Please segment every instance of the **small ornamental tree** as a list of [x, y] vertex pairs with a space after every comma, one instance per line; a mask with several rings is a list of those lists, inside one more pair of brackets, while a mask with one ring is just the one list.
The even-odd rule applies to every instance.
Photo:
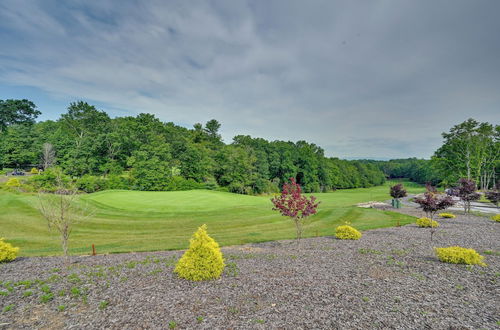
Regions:
[[480, 194], [476, 192], [476, 184], [474, 180], [469, 179], [465, 178], [458, 179], [458, 185], [455, 189], [455, 193], [461, 200], [463, 204], [465, 214], [470, 213], [471, 203], [472, 201], [476, 201], [480, 199]]
[[290, 217], [294, 221], [296, 228], [296, 238], [301, 240], [303, 229], [303, 223], [307, 217], [316, 213], [319, 202], [316, 202], [316, 198], [312, 196], [308, 198], [302, 194], [301, 188], [299, 184], [297, 184], [294, 178], [290, 178], [290, 183], [284, 184], [281, 194], [272, 198], [271, 200], [274, 206], [273, 209], [280, 212], [282, 216]]
[[399, 199], [407, 196], [407, 191], [404, 189], [403, 184], [400, 183], [390, 187], [390, 194], [396, 202], [397, 203], [393, 203], [393, 206], [397, 208], [400, 208], [400, 201]]
[[[414, 200], [422, 209], [430, 219], [432, 224], [435, 214], [439, 211], [444, 210], [454, 205], [455, 203], [451, 196], [444, 195], [437, 192], [433, 186], [427, 185], [427, 191], [423, 197], [416, 197]], [[431, 236], [431, 241], [436, 230], [434, 229], [438, 226], [430, 226]]]
[[206, 225], [202, 225], [194, 234], [190, 241], [189, 248], [180, 259], [177, 264], [174, 271], [179, 277], [194, 281], [216, 279], [220, 277], [225, 267], [224, 260], [218, 244], [215, 240], [208, 235]]
[[498, 208], [499, 207], [500, 199], [500, 180], [496, 185], [494, 190], [489, 191], [485, 193], [485, 197]]

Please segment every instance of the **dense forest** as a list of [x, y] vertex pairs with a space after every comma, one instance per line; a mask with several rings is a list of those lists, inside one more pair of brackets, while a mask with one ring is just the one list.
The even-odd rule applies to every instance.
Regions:
[[[58, 120], [34, 122], [39, 113], [32, 102], [25, 100], [0, 100], [0, 116], [4, 117], [0, 124], [0, 167], [10, 168], [35, 166], [41, 168], [56, 165], [76, 181], [80, 189], [90, 192], [103, 189], [174, 190], [204, 188], [225, 190], [245, 194], [256, 194], [279, 191], [283, 183], [293, 176], [306, 192], [315, 192], [346, 188], [368, 187], [384, 183], [385, 175], [377, 164], [325, 157], [323, 149], [316, 145], [305, 141], [292, 142], [267, 140], [248, 136], [235, 136], [231, 144], [224, 144], [219, 133], [220, 123], [216, 120], [211, 120], [204, 124], [196, 124], [190, 129], [176, 125], [171, 122], [163, 122], [151, 114], [140, 114], [136, 116], [111, 118], [108, 114], [84, 102], [71, 103]], [[47, 161], [47, 157], [56, 159]]]
[[407, 178], [416, 182], [451, 187], [459, 178], [464, 177], [475, 180], [481, 190], [491, 188], [499, 179], [500, 159], [500, 126], [480, 122], [470, 119], [451, 128], [449, 132], [442, 134], [444, 143], [434, 154], [430, 160], [411, 158], [386, 161], [364, 160], [344, 160], [325, 156], [323, 148], [305, 141], [273, 141], [241, 135], [234, 137], [230, 144], [224, 143], [219, 133], [221, 125], [215, 118], [203, 124], [197, 123], [190, 129], [168, 122], [163, 122], [151, 114], [142, 113], [136, 116], [110, 118], [108, 114], [85, 102], [72, 102], [59, 119], [36, 122], [36, 118], [41, 114], [33, 103], [27, 100], [0, 100], [0, 168], [35, 167], [46, 169], [44, 178], [34, 179], [42, 182], [50, 176], [50, 167], [58, 168], [75, 181], [80, 189], [90, 192], [105, 189], [130, 189], [156, 191], [207, 188], [245, 194], [256, 194], [276, 192], [292, 177], [308, 192], [321, 192], [347, 188], [368, 187], [383, 184], [386, 178]]

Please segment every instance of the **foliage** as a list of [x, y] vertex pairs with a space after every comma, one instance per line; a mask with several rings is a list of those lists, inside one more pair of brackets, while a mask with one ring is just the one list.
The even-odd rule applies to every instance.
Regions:
[[492, 216], [491, 219], [497, 222], [500, 222], [500, 214], [499, 214]]
[[[376, 164], [325, 157], [323, 149], [314, 144], [303, 141], [292, 142], [272, 141], [246, 136], [236, 136], [231, 144], [223, 143], [219, 133], [221, 125], [216, 119], [209, 120], [205, 125], [197, 124], [191, 129], [163, 122], [149, 114], [140, 114], [134, 117], [123, 117], [111, 118], [104, 112], [85, 102], [73, 102], [57, 121], [44, 121], [28, 126], [17, 124], [9, 124], [0, 140], [0, 164], [16, 166], [40, 164], [45, 170], [55, 165], [57, 152], [57, 165], [68, 175], [74, 178], [90, 175], [98, 177], [106, 177], [110, 175], [121, 175], [125, 172], [130, 174], [130, 182], [126, 182], [125, 188], [151, 191], [187, 189], [196, 188], [194, 182], [201, 184], [208, 183], [209, 188], [244, 194], [261, 194], [279, 192], [290, 177], [294, 177], [304, 192], [324, 192], [339, 189], [376, 186], [385, 183], [385, 176]], [[172, 169], [178, 169], [179, 173], [174, 173]], [[177, 176], [188, 181], [181, 181]]]
[[12, 246], [12, 244], [5, 242], [3, 238], [0, 238], [0, 262], [7, 262], [15, 260], [19, 251], [19, 248], [17, 247]]
[[21, 183], [19, 179], [17, 178], [9, 178], [9, 180], [4, 184], [8, 187], [12, 187], [12, 188], [16, 187], [20, 187], [21, 185]]
[[99, 177], [88, 175], [84, 175], [76, 180], [76, 186], [78, 189], [87, 193], [91, 193], [96, 192], [102, 190], [106, 188], [106, 181], [103, 179]]
[[418, 226], [422, 228], [434, 228], [439, 227], [439, 223], [427, 217], [424, 217], [417, 219], [416, 223], [417, 225]]
[[348, 225], [341, 225], [336, 228], [336, 231], [335, 236], [340, 239], [359, 240], [362, 236], [361, 232], [360, 232], [354, 228]]
[[295, 179], [291, 178], [289, 183], [285, 184], [280, 195], [272, 198], [271, 201], [274, 206], [272, 210], [279, 211], [281, 215], [289, 217], [294, 221], [296, 228], [297, 239], [301, 239], [304, 219], [311, 215], [316, 214], [319, 202], [316, 202], [316, 197], [312, 196], [308, 197], [302, 195], [302, 191], [300, 185], [296, 183]]
[[476, 182], [473, 180], [465, 178], [460, 178], [458, 181], [458, 186], [452, 190], [452, 194], [458, 196], [462, 201], [464, 208], [464, 213], [470, 213], [471, 203], [473, 201], [480, 200], [480, 194], [476, 192]]
[[[183, 249], [187, 248], [187, 241], [182, 237], [191, 237], [190, 226], [179, 226], [180, 222], [198, 227], [205, 223], [217, 230], [217, 243], [225, 245], [233, 245], [275, 240], [292, 239], [296, 237], [295, 225], [277, 212], [270, 210], [269, 196], [250, 196], [226, 193], [218, 191], [200, 190], [165, 192], [153, 192], [110, 190], [91, 194], [78, 194], [78, 205], [89, 205], [94, 212], [90, 221], [81, 221], [74, 227], [70, 237], [70, 250], [80, 253], [89, 253], [93, 242], [100, 253]], [[348, 219], [357, 230], [365, 230], [393, 226], [399, 220], [402, 225], [414, 223], [413, 217], [399, 213], [357, 208], [355, 204], [368, 200], [382, 201], [387, 199], [388, 185], [361, 189], [340, 190], [334, 193], [315, 194], [321, 202], [321, 209], [314, 217], [314, 229], [304, 231], [304, 237], [332, 235], [336, 226]], [[30, 194], [22, 194], [0, 191], [0, 225], [4, 236], [24, 238], [12, 242], [21, 247], [22, 256], [51, 255], [62, 254], [59, 236], [47, 230], [47, 224], [36, 208], [38, 196]], [[410, 193], [418, 193], [423, 188], [407, 186]], [[169, 239], [165, 240], [167, 234]]]
[[450, 213], [439, 213], [439, 216], [443, 218], [456, 218], [456, 216], [454, 214]]
[[485, 194], [485, 198], [495, 205], [498, 209], [500, 201], [500, 181], [495, 185], [495, 189], [490, 191], [487, 191]]
[[58, 183], [62, 183], [64, 185], [68, 185], [71, 181], [70, 177], [64, 174], [60, 168], [54, 167], [48, 169], [44, 171], [39, 175], [30, 177], [28, 183], [37, 191], [49, 192], [53, 192], [57, 190]]
[[190, 241], [189, 249], [185, 252], [178, 262], [174, 271], [182, 278], [194, 281], [199, 281], [203, 280], [216, 279], [220, 277], [225, 267], [223, 256], [216, 241], [211, 238], [208, 234], [206, 225], [202, 225], [194, 234]]
[[26, 99], [18, 100], [11, 99], [3, 100], [0, 99], [0, 133], [4, 132], [7, 127], [11, 125], [20, 124], [33, 124], [35, 120], [41, 113], [40, 111], [36, 110], [36, 105], [32, 102]]
[[444, 195], [439, 193], [429, 185], [426, 192], [425, 192], [423, 197], [416, 197], [414, 200], [415, 203], [419, 204], [422, 209], [427, 215], [427, 217], [433, 219], [435, 214], [439, 211], [443, 210], [454, 205], [455, 203], [451, 196]]
[[457, 246], [451, 246], [453, 247], [441, 248], [435, 248], [435, 251], [438, 257], [442, 262], [458, 264], [478, 265], [483, 266], [487, 265], [483, 262], [484, 256], [482, 256], [473, 249], [470, 249]]
[[39, 172], [37, 168], [33, 167], [30, 171], [31, 174], [38, 174]]
[[487, 123], [481, 123], [473, 119], [469, 119], [461, 123], [452, 127], [448, 133], [443, 133], [444, 143], [435, 153], [432, 159], [433, 164], [438, 170], [444, 182], [449, 183], [455, 182], [462, 177], [478, 182], [481, 189], [485, 190], [495, 184], [494, 180], [497, 175], [500, 152], [500, 126]]
[[407, 196], [407, 191], [404, 189], [403, 184], [400, 183], [390, 187], [390, 196], [396, 199], [402, 198]]

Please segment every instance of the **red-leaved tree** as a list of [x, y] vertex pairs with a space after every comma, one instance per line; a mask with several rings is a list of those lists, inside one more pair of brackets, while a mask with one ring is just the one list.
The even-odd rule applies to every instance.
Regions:
[[465, 178], [458, 179], [458, 185], [455, 189], [455, 193], [461, 200], [463, 204], [465, 214], [470, 213], [471, 205], [471, 201], [476, 201], [480, 199], [480, 194], [476, 192], [476, 182], [473, 180]]
[[289, 217], [294, 221], [296, 228], [297, 240], [302, 237], [304, 219], [309, 216], [316, 213], [319, 204], [314, 196], [307, 197], [303, 195], [300, 185], [296, 183], [295, 178], [290, 178], [290, 183], [284, 184], [281, 194], [272, 198], [271, 200], [274, 206], [273, 209], [279, 211], [281, 215]]
[[[431, 224], [434, 218], [435, 214], [439, 211], [444, 210], [449, 207], [453, 206], [455, 203], [451, 197], [437, 192], [435, 188], [429, 184], [426, 186], [427, 190], [422, 197], [416, 197], [414, 200], [422, 209], [431, 220]], [[430, 227], [431, 241], [432, 241], [436, 228], [432, 226]]]

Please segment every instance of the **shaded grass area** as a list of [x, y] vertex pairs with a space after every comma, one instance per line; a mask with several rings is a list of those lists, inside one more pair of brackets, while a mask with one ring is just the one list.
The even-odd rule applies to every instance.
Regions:
[[[89, 204], [94, 210], [94, 216], [83, 223], [75, 225], [70, 240], [70, 253], [75, 254], [88, 254], [91, 250], [91, 245], [95, 244], [98, 253], [103, 253], [183, 249], [187, 247], [190, 236], [200, 225], [207, 223], [210, 234], [223, 246], [294, 238], [295, 230], [292, 221], [271, 210], [270, 196], [250, 196], [203, 190], [168, 192], [109, 191], [80, 196], [80, 202]], [[398, 221], [403, 225], [414, 221], [413, 217], [393, 212], [359, 208], [354, 205], [360, 202], [389, 200], [388, 188], [391, 183], [377, 187], [342, 190], [330, 193], [313, 194], [321, 201], [318, 214], [309, 218], [303, 237], [324, 236], [334, 235], [335, 227], [347, 221], [360, 230], [395, 226]], [[35, 195], [0, 192], [0, 235], [16, 246], [21, 247], [21, 256], [55, 255], [60, 254], [60, 245], [57, 233], [49, 231], [46, 223], [41, 217], [35, 207], [38, 201]], [[423, 191], [423, 187], [405, 182], [410, 193], [417, 193]]]

